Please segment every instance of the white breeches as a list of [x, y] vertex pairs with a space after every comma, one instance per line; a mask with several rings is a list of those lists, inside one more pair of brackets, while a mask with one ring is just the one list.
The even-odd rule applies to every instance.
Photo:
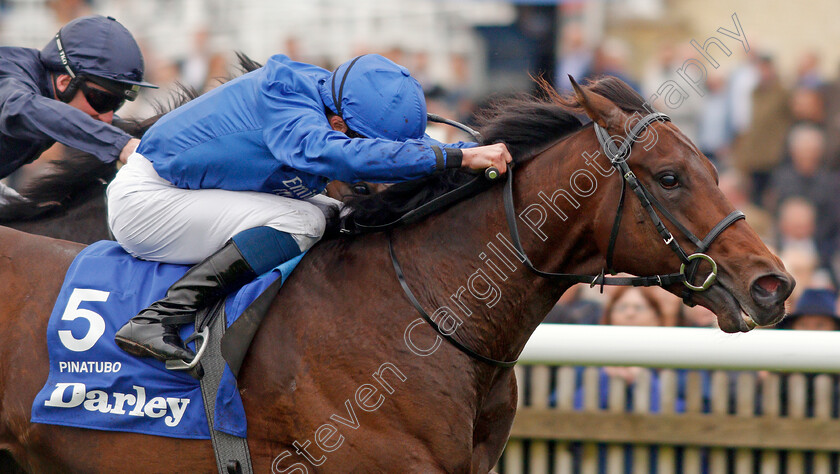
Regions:
[[340, 202], [323, 195], [301, 200], [273, 195], [268, 193], [214, 189], [191, 190], [178, 188], [158, 175], [149, 161], [138, 153], [133, 153], [107, 188], [108, 206], [108, 224], [117, 240], [127, 252], [142, 259], [183, 264], [194, 264], [213, 254], [237, 233], [255, 227], [266, 226], [291, 234], [302, 250], [307, 250], [321, 238], [325, 229], [325, 215], [321, 208], [340, 206]]

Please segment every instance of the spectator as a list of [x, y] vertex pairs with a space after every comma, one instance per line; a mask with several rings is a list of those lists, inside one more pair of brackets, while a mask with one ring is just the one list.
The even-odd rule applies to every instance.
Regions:
[[[613, 292], [610, 302], [607, 305], [601, 321], [601, 324], [623, 326], [661, 326], [663, 322], [662, 313], [658, 302], [646, 289], [631, 287], [622, 287]], [[599, 384], [600, 388], [599, 405], [601, 409], [606, 409], [609, 381], [610, 377], [619, 377], [627, 383], [627, 411], [631, 410], [633, 405], [633, 392], [632, 387], [640, 373], [648, 369], [640, 367], [602, 367], [599, 374]], [[659, 381], [657, 371], [650, 369], [651, 375], [651, 390], [650, 409], [652, 413], [660, 411]], [[575, 395], [574, 406], [578, 410], [582, 409], [584, 392], [580, 388]]]
[[642, 84], [643, 97], [655, 98], [650, 104], [656, 109], [668, 113], [672, 120], [679, 128], [681, 132], [693, 142], [697, 142], [699, 122], [705, 98], [701, 96], [692, 89], [682, 90], [674, 88], [672, 84], [680, 84], [684, 81], [677, 72], [681, 67], [685, 58], [691, 56], [695, 51], [687, 43], [682, 50], [675, 49], [672, 45], [667, 44], [662, 47], [652, 63], [646, 68]]
[[430, 60], [428, 51], [419, 51], [413, 54], [413, 63], [411, 67], [412, 74], [422, 87], [424, 94], [428, 95], [431, 91], [442, 86], [434, 78], [430, 70]]
[[[449, 108], [446, 100], [447, 92], [441, 85], [436, 85], [431, 89], [424, 92], [427, 106], [427, 113], [434, 114], [447, 118], [455, 118], [455, 111]], [[429, 122], [427, 125], [426, 133], [431, 137], [436, 140], [449, 143], [457, 141], [462, 138], [467, 139], [471, 138], [458, 128], [443, 123]]]
[[[647, 289], [632, 287], [621, 287], [612, 293], [602, 319], [602, 324], [622, 326], [660, 326], [664, 323], [658, 300]], [[650, 374], [650, 391], [649, 408], [652, 413], [661, 412], [661, 391], [658, 370], [639, 367], [602, 367], [599, 371], [598, 394], [585, 394], [581, 383], [582, 371], [578, 371], [578, 388], [574, 397], [574, 410], [583, 410], [584, 396], [597, 396], [599, 409], [606, 410], [608, 405], [610, 378], [619, 378], [625, 381], [626, 385], [625, 401], [626, 399], [625, 411], [632, 412], [634, 405], [634, 386], [639, 376], [647, 370]], [[632, 447], [625, 445], [624, 454], [625, 461], [624, 472], [629, 473], [634, 472]], [[601, 443], [598, 450], [600, 472], [605, 474], [606, 447]], [[651, 472], [655, 472], [657, 447], [650, 447], [650, 456]], [[684, 412], [684, 403], [680, 399], [674, 409], [678, 412]]]
[[581, 79], [590, 75], [593, 59], [593, 54], [590, 48], [586, 47], [583, 29], [575, 22], [564, 27], [562, 35], [561, 45], [562, 51], [558, 62], [556, 78], [557, 89], [561, 91], [571, 91], [572, 89], [568, 76], [570, 75], [577, 79]]
[[816, 209], [806, 198], [795, 196], [786, 199], [780, 207], [778, 224], [778, 236], [777, 247], [781, 250], [792, 248], [798, 248], [810, 252], [817, 252], [815, 236], [816, 224]]
[[46, 2], [48, 7], [53, 11], [59, 23], [64, 24], [68, 23], [74, 19], [92, 14], [90, 0], [51, 0]]
[[728, 148], [732, 138], [730, 110], [726, 89], [725, 81], [722, 76], [713, 73], [709, 75], [706, 84], [707, 92], [699, 111], [697, 137], [696, 144], [705, 155], [716, 164], [727, 158], [729, 153]]
[[682, 311], [685, 306], [681, 298], [660, 287], [652, 287], [645, 289], [658, 301], [662, 317], [662, 326], [677, 326], [680, 320]]
[[799, 87], [793, 91], [790, 101], [790, 107], [794, 122], [800, 122], [811, 123], [817, 125], [821, 125], [825, 119], [825, 106], [823, 97], [817, 90], [804, 87]]
[[211, 36], [208, 27], [200, 27], [193, 33], [192, 44], [189, 53], [178, 62], [178, 66], [180, 70], [180, 82], [200, 92], [204, 92], [218, 85], [218, 78], [225, 76], [227, 74], [220, 74], [218, 70], [211, 71], [211, 67], [218, 61], [210, 45]]
[[577, 284], [571, 287], [564, 293], [546, 317], [543, 323], [566, 324], [598, 324], [602, 311], [601, 305], [593, 301], [582, 298], [582, 291], [584, 285]]
[[476, 106], [472, 92], [472, 85], [470, 63], [466, 55], [462, 54], [452, 54], [450, 57], [450, 66], [452, 73], [452, 82], [448, 90], [448, 95], [446, 99], [448, 106], [454, 110], [456, 120], [462, 123], [471, 123], [475, 112]]
[[840, 77], [831, 82], [826, 84], [821, 90], [824, 102], [825, 114], [826, 119], [824, 124], [826, 135], [826, 164], [828, 168], [834, 171], [840, 170]]
[[814, 51], [805, 51], [800, 57], [796, 72], [797, 76], [796, 82], [796, 86], [815, 90], [819, 88], [824, 84], [819, 69], [819, 55]]
[[768, 193], [770, 197], [767, 204], [769, 208], [776, 209], [781, 201], [791, 196], [805, 196], [810, 197], [812, 202], [817, 203], [829, 192], [829, 188], [833, 188], [833, 183], [827, 182], [828, 175], [820, 173], [822, 165], [822, 158], [824, 151], [824, 136], [821, 130], [816, 126], [807, 124], [801, 124], [792, 128], [789, 133], [789, 145], [790, 163], [782, 166], [775, 170]]
[[819, 263], [819, 258], [814, 247], [807, 247], [803, 248], [794, 246], [786, 249], [780, 252], [780, 257], [789, 273], [793, 276], [797, 284], [792, 293], [786, 302], [786, 308], [788, 312], [791, 312], [805, 288], [816, 286], [815, 282]]
[[592, 64], [590, 75], [593, 77], [601, 75], [610, 75], [618, 78], [625, 82], [637, 92], [641, 92], [639, 85], [631, 76], [629, 71], [627, 65], [631, 58], [631, 52], [626, 43], [620, 39], [614, 38], [607, 38], [597, 49]]
[[734, 135], [740, 135], [746, 133], [752, 123], [753, 103], [753, 93], [759, 82], [758, 61], [755, 53], [756, 49], [753, 45], [747, 60], [736, 67], [730, 75], [727, 90], [728, 101], [730, 105], [730, 115]]
[[835, 304], [835, 310], [834, 314], [840, 314], [840, 298], [837, 298]]
[[840, 329], [840, 317], [836, 313], [837, 297], [831, 290], [811, 288], [804, 290], [792, 313], [776, 326], [781, 329], [806, 330], [827, 330], [831, 331]]
[[752, 119], [750, 125], [743, 135], [738, 138], [734, 148], [733, 165], [752, 179], [753, 185], [753, 200], [758, 200], [763, 193], [772, 171], [782, 160], [785, 136], [785, 132], [789, 127], [791, 121], [788, 94], [778, 78], [772, 59], [767, 56], [758, 61], [759, 81], [752, 97]]
[[716, 328], [718, 327], [717, 316], [710, 310], [700, 305], [696, 305], [692, 307], [686, 306], [682, 307], [682, 316], [679, 325], [683, 327]]
[[[840, 329], [840, 317], [837, 312], [837, 298], [833, 290], [809, 288], [804, 290], [792, 313], [776, 326], [780, 329], [790, 330], [835, 331]], [[807, 417], [813, 417], [815, 404], [815, 379], [820, 374], [812, 373], [805, 374], [806, 382], [806, 402], [805, 413]], [[832, 403], [832, 418], [838, 417], [837, 411], [840, 406], [840, 383], [837, 376], [833, 375], [831, 379], [832, 388], [831, 392], [834, 399]], [[788, 374], [781, 374], [782, 381], [780, 397], [783, 410], [787, 407], [790, 396], [789, 391]], [[806, 458], [805, 472], [814, 472], [811, 465], [812, 459]]]
[[792, 196], [800, 196], [811, 202], [815, 208], [815, 219], [816, 227], [814, 238], [823, 265], [827, 265], [835, 250], [837, 239], [837, 231], [840, 224], [840, 203], [836, 198], [837, 183], [840, 178], [836, 172], [830, 172], [823, 167], [824, 135], [820, 129], [812, 125], [798, 125], [790, 131], [790, 153], [791, 163], [783, 166], [774, 171], [766, 199], [769, 208], [779, 210], [780, 220], [782, 217], [780, 204]]

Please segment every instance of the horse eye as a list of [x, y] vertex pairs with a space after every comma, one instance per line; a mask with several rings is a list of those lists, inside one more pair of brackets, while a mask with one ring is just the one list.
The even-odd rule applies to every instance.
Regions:
[[352, 187], [353, 192], [358, 195], [368, 195], [371, 193], [368, 185], [364, 183], [360, 183], [358, 184], [354, 184]]
[[671, 189], [676, 187], [679, 183], [679, 182], [676, 176], [672, 174], [665, 174], [659, 178], [659, 182], [662, 187], [666, 189]]

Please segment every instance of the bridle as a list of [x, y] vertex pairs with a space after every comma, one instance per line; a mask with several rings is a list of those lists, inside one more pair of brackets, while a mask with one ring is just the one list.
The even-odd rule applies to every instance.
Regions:
[[[522, 257], [527, 268], [541, 277], [569, 283], [587, 283], [591, 286], [601, 285], [626, 286], [667, 286], [677, 283], [683, 283], [687, 289], [682, 299], [689, 305], [692, 293], [705, 291], [716, 281], [718, 269], [716, 262], [705, 253], [714, 240], [727, 228], [745, 216], [740, 210], [733, 211], [723, 219], [701, 240], [683, 225], [649, 192], [630, 169], [626, 161], [632, 146], [648, 126], [657, 121], [665, 122], [671, 119], [666, 115], [658, 112], [649, 114], [635, 124], [619, 146], [606, 130], [595, 123], [594, 127], [596, 136], [603, 151], [622, 178], [622, 188], [612, 229], [606, 257], [606, 266], [598, 276], [544, 272], [534, 267], [522, 247], [516, 222], [512, 191], [513, 183], [513, 174], [509, 168], [504, 192], [505, 210], [513, 244]], [[615, 274], [612, 264], [615, 246], [619, 232], [626, 192], [626, 185], [630, 187], [649, 216], [656, 230], [665, 243], [680, 259], [681, 265], [679, 273], [636, 277], [606, 277], [605, 273]], [[694, 253], [688, 254], [674, 237], [657, 214], [656, 209], [697, 247]], [[701, 261], [707, 261], [711, 266], [711, 272], [700, 286], [691, 283]]]
[[[636, 123], [617, 147], [614, 137], [596, 123], [594, 127], [599, 144], [612, 165], [622, 176], [622, 188], [610, 237], [606, 258], [606, 266], [599, 275], [589, 275], [546, 272], [536, 268], [528, 257], [522, 245], [516, 221], [515, 205], [513, 199], [513, 163], [509, 164], [504, 192], [504, 207], [512, 242], [521, 260], [528, 269], [540, 277], [564, 283], [587, 283], [592, 287], [599, 285], [628, 286], [640, 287], [657, 286], [665, 287], [677, 283], [682, 283], [687, 287], [682, 297], [687, 304], [691, 304], [690, 299], [695, 292], [705, 291], [717, 281], [718, 268], [716, 262], [705, 253], [716, 238], [727, 228], [746, 216], [740, 211], [735, 210], [724, 218], [701, 240], [683, 225], [649, 192], [630, 169], [626, 161], [632, 147], [647, 127], [657, 121], [664, 122], [671, 121], [664, 113], [650, 113]], [[615, 248], [620, 229], [627, 186], [632, 190], [649, 216], [655, 228], [666, 245], [679, 257], [681, 264], [679, 272], [635, 277], [606, 277], [605, 273], [615, 274], [612, 263]], [[389, 251], [399, 282], [412, 304], [428, 324], [445, 340], [472, 358], [497, 367], [506, 368], [514, 366], [517, 361], [500, 361], [482, 355], [465, 346], [440, 329], [438, 325], [425, 311], [408, 286], [397, 258], [389, 235]], [[697, 247], [695, 252], [689, 255], [674, 237], [657, 214], [656, 209]], [[711, 271], [700, 286], [691, 284], [702, 260], [711, 264]]]

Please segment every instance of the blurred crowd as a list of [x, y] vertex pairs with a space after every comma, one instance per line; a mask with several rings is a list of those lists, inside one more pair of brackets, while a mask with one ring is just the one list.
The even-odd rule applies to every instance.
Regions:
[[[837, 296], [840, 262], [840, 204], [835, 193], [840, 189], [840, 69], [834, 77], [823, 76], [819, 55], [802, 50], [796, 71], [780, 71], [773, 56], [754, 46], [748, 53], [738, 49], [729, 59], [733, 64], [719, 71], [710, 68], [701, 94], [691, 90], [676, 74], [686, 60], [700, 55], [688, 42], [663, 44], [638, 74], [632, 73], [631, 51], [622, 40], [608, 39], [594, 47], [587, 47], [583, 31], [573, 25], [563, 31], [563, 45], [555, 77], [557, 88], [569, 90], [568, 73], [577, 78], [609, 74], [622, 78], [647, 99], [668, 79], [687, 86], [689, 97], [676, 108], [657, 100], [651, 105], [667, 114], [718, 168], [721, 189], [768, 246], [777, 252], [798, 284], [787, 304], [787, 317], [772, 330], [840, 330], [840, 307]], [[717, 317], [705, 307], [684, 305], [681, 299], [660, 288], [604, 288], [603, 294], [585, 285], [577, 285], [566, 292], [547, 317], [545, 323], [645, 326], [717, 327]], [[599, 367], [596, 394], [584, 391], [583, 368], [576, 368], [574, 410], [585, 410], [586, 400], [597, 400], [597, 409], [608, 410], [611, 379], [623, 380], [625, 411], [633, 412], [640, 403], [652, 412], [662, 412], [659, 369], [638, 367]], [[678, 413], [685, 411], [688, 374], [699, 373], [703, 412], [709, 413], [712, 405], [711, 371], [677, 370], [677, 396], [669, 410]], [[802, 416], [815, 416], [817, 374], [806, 374]], [[840, 417], [840, 376], [830, 375], [829, 417]], [[779, 404], [783, 416], [800, 406], [789, 401], [789, 374], [780, 374]], [[739, 372], [728, 372], [728, 413], [735, 413]], [[649, 400], [633, 400], [643, 376], [650, 385]], [[763, 371], [751, 375], [759, 394], [770, 373]], [[625, 448], [625, 472], [633, 472], [633, 450]], [[579, 445], [571, 448], [576, 467], [584, 461]], [[708, 452], [703, 451], [700, 472], [710, 472]], [[599, 472], [604, 472], [605, 447], [598, 448]], [[752, 409], [757, 416], [765, 412], [761, 395]], [[831, 473], [840, 469], [837, 456], [831, 456]], [[811, 472], [814, 460], [809, 452], [804, 472]], [[655, 460], [656, 447], [650, 449]]]
[[[840, 271], [840, 203], [835, 194], [840, 187], [840, 76], [826, 77], [816, 53], [802, 51], [796, 71], [780, 71], [772, 55], [753, 45], [748, 53], [738, 49], [728, 59], [732, 64], [720, 71], [710, 68], [704, 89], [694, 93], [676, 74], [684, 62], [699, 55], [686, 40], [682, 44], [664, 43], [639, 75], [631, 73], [629, 47], [619, 39], [607, 39], [594, 48], [587, 48], [582, 30], [573, 25], [565, 29], [556, 78], [558, 89], [569, 88], [567, 73], [576, 77], [593, 77], [607, 73], [622, 78], [644, 97], [651, 97], [664, 82], [673, 80], [686, 86], [689, 95], [678, 107], [671, 107], [660, 99], [651, 103], [655, 108], [666, 113], [717, 167], [722, 191], [735, 206], [746, 214], [746, 219], [767, 245], [779, 255], [798, 284], [788, 303], [788, 312], [795, 308], [802, 294], [809, 290], [823, 290], [835, 299]], [[612, 300], [585, 289], [577, 289], [565, 294], [545, 322], [598, 324], [606, 319], [604, 309]], [[707, 310], [682, 306], [678, 298], [659, 290], [651, 290], [663, 312], [659, 325], [713, 326], [715, 319]], [[826, 314], [836, 320], [838, 309], [835, 304]], [[837, 328], [836, 322], [827, 327]]]
[[[159, 105], [168, 105], [183, 86], [203, 94], [242, 72], [236, 53], [241, 52], [260, 62], [265, 62], [267, 55], [249, 51], [242, 39], [234, 41], [217, 16], [223, 16], [225, 8], [235, 8], [237, 3], [211, 0], [156, 0], [145, 5], [121, 0], [34, 0], [23, 2], [0, 0], [0, 45], [42, 48], [61, 26], [78, 17], [93, 14], [111, 15], [131, 30], [142, 49], [146, 65], [145, 79], [157, 85], [160, 89], [143, 89], [138, 101], [126, 103], [118, 112], [119, 117], [141, 119], [154, 115]], [[445, 57], [439, 57], [437, 70], [445, 69], [445, 74], [434, 74], [430, 62], [430, 51], [393, 44], [372, 45], [364, 41], [353, 42], [352, 54], [379, 53], [409, 68], [422, 84], [429, 100], [429, 112], [468, 122], [473, 110], [474, 98], [470, 93], [472, 65], [466, 54], [445, 52]], [[276, 30], [262, 41], [274, 45], [271, 52], [284, 54], [296, 60], [333, 70], [338, 64], [335, 58], [307, 47], [311, 39], [293, 31]], [[34, 163], [26, 166], [4, 181], [13, 187], [20, 187], [47, 169], [47, 164], [63, 153], [63, 145], [57, 144]], [[450, 127], [431, 124], [428, 132], [442, 141], [456, 141], [470, 138]], [[201, 7], [213, 7], [211, 13], [200, 13]]]
[[[755, 46], [746, 54], [742, 49], [728, 58], [733, 64], [719, 71], [710, 68], [701, 94], [690, 90], [690, 96], [676, 108], [657, 100], [651, 105], [667, 114], [718, 168], [721, 189], [768, 246], [775, 250], [798, 283], [787, 305], [788, 316], [774, 328], [758, 330], [840, 330], [840, 310], [837, 293], [840, 270], [840, 204], [835, 193], [840, 187], [840, 74], [830, 77], [823, 75], [819, 56], [803, 50], [795, 71], [780, 71], [772, 55]], [[603, 294], [585, 285], [577, 285], [566, 292], [547, 317], [545, 323], [702, 327], [716, 328], [718, 318], [706, 308], [685, 306], [681, 299], [660, 288], [604, 288]], [[609, 39], [594, 47], [586, 47], [582, 30], [573, 26], [564, 30], [564, 39], [556, 73], [556, 86], [568, 90], [567, 73], [577, 78], [610, 74], [622, 78], [644, 97], [650, 97], [668, 79], [680, 83], [677, 71], [687, 59], [699, 57], [686, 39], [683, 45], [670, 43], [660, 46], [649, 62], [633, 74], [630, 50], [621, 40]], [[599, 367], [596, 394], [584, 391], [581, 367], [576, 371], [574, 410], [585, 410], [586, 400], [597, 400], [597, 409], [608, 410], [611, 379], [623, 380], [627, 413], [643, 402], [653, 413], [662, 411], [659, 369], [638, 367]], [[805, 374], [805, 399], [791, 405], [788, 380], [791, 374], [777, 374], [780, 379], [779, 402], [784, 417], [788, 410], [802, 409], [803, 416], [815, 416], [817, 374]], [[703, 412], [709, 412], [712, 404], [711, 371], [678, 370], [677, 375], [677, 396], [669, 410], [679, 413], [685, 411], [687, 378], [691, 372], [699, 373]], [[829, 417], [840, 417], [840, 377], [830, 375]], [[739, 372], [728, 372], [728, 413], [735, 413]], [[634, 400], [642, 376], [650, 383], [649, 400]], [[750, 374], [759, 394], [770, 373], [764, 371]], [[755, 397], [754, 414], [763, 414], [772, 400]], [[628, 447], [624, 452], [626, 472], [633, 470], [633, 455]], [[711, 472], [707, 452], [703, 451], [701, 472]], [[573, 444], [572, 453], [577, 466], [584, 461], [581, 453]], [[599, 466], [604, 467], [605, 446], [599, 446]], [[831, 458], [831, 472], [840, 469], [836, 455]], [[814, 458], [806, 457], [806, 472], [810, 472]]]

